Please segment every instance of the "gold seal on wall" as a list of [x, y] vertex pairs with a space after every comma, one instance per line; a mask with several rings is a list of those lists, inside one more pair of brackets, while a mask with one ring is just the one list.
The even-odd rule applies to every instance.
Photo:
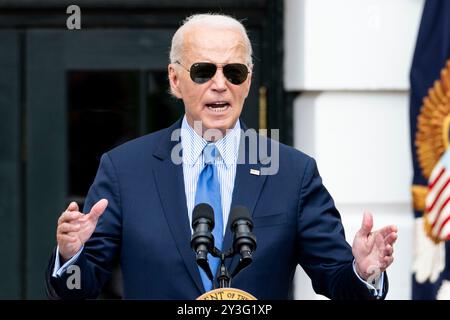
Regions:
[[257, 300], [254, 296], [242, 290], [234, 288], [219, 288], [207, 292], [198, 297], [197, 300]]

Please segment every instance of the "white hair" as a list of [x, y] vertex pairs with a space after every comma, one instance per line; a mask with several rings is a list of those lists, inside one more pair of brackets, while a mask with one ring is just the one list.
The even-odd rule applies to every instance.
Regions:
[[245, 28], [241, 22], [232, 17], [222, 14], [208, 13], [206, 14], [197, 14], [187, 17], [183, 22], [181, 26], [175, 33], [172, 39], [170, 54], [170, 62], [174, 63], [181, 60], [183, 51], [183, 39], [184, 33], [189, 27], [198, 26], [207, 27], [205, 26], [216, 27], [231, 28], [239, 31], [242, 35], [247, 51], [246, 64], [252, 64], [252, 47]]

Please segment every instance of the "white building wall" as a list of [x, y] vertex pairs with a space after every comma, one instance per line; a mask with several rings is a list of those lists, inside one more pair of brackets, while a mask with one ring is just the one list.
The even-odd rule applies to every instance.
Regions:
[[[389, 269], [390, 289], [387, 299], [411, 299], [411, 269], [413, 222], [410, 194], [412, 171], [409, 136], [408, 95], [409, 86], [408, 76], [424, 0], [285, 0], [285, 76], [284, 81], [286, 90], [300, 93], [294, 103], [294, 146], [315, 157], [324, 183], [334, 198], [337, 206], [341, 213], [348, 241], [352, 242], [354, 235], [359, 228], [364, 210], [374, 213], [375, 228], [395, 223], [399, 228], [399, 239], [395, 246], [395, 261]], [[296, 299], [321, 299], [313, 292], [309, 279], [300, 269], [296, 278]]]

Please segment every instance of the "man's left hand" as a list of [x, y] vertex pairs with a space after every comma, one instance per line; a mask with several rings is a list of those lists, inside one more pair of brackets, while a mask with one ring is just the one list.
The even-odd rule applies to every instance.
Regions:
[[393, 245], [397, 238], [397, 227], [394, 225], [387, 226], [375, 231], [372, 231], [373, 225], [373, 218], [371, 213], [365, 211], [363, 218], [361, 229], [356, 234], [353, 243], [352, 250], [355, 261], [356, 272], [365, 280], [368, 280], [371, 275], [380, 274], [386, 270], [386, 268], [390, 266], [393, 261]]

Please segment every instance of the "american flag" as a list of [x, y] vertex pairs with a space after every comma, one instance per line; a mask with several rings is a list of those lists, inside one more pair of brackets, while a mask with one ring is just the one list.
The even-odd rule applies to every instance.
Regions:
[[428, 188], [428, 193], [426, 199], [426, 207], [424, 216], [425, 228], [429, 237], [436, 242], [444, 241], [450, 239], [450, 157], [450, 149], [449, 147], [433, 169], [429, 179]]

